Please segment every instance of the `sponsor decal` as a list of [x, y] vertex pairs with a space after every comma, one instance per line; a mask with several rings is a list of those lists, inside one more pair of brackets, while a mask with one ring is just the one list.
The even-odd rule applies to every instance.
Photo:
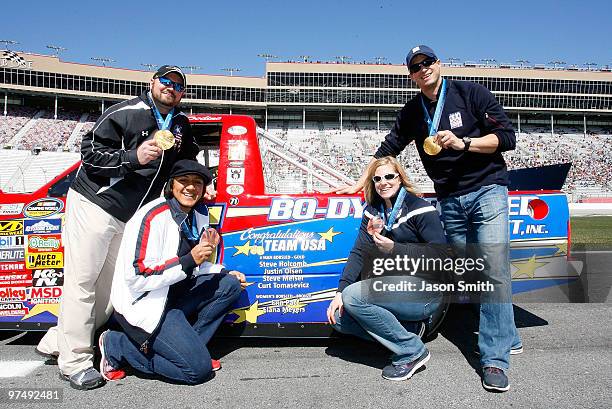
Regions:
[[0, 288], [0, 302], [27, 301], [26, 287], [8, 287], [6, 288]]
[[13, 261], [22, 261], [25, 256], [25, 249], [23, 248], [9, 248], [7, 249], [0, 249], [0, 261], [12, 262]]
[[244, 187], [241, 185], [229, 185], [226, 189], [227, 193], [233, 196], [236, 196], [242, 194], [244, 191]]
[[28, 237], [28, 252], [33, 251], [52, 251], [60, 249], [61, 245], [61, 235], [32, 235]]
[[193, 117], [196, 119], [206, 121], [221, 121], [222, 118], [219, 116], [205, 116], [203, 117]]
[[54, 215], [58, 213], [63, 209], [64, 205], [62, 201], [58, 199], [52, 198], [41, 198], [33, 201], [26, 206], [23, 212], [25, 217], [40, 219], [48, 217]]
[[47, 269], [39, 269], [33, 270], [32, 275], [32, 287], [46, 287], [59, 286], [63, 285], [63, 280], [64, 274], [63, 269], [56, 269], [51, 268]]
[[23, 231], [27, 234], [46, 234], [59, 233], [61, 230], [61, 219], [30, 220], [26, 219], [24, 223]]
[[28, 269], [49, 268], [59, 268], [63, 267], [63, 252], [46, 252], [44, 253], [40, 253], [28, 254], [26, 260], [26, 266]]
[[289, 198], [273, 198], [271, 206], [268, 215], [268, 220], [273, 221], [306, 220], [313, 219], [317, 216], [322, 216], [327, 219], [342, 219], [351, 217], [361, 219], [363, 215], [364, 206], [360, 198], [354, 197], [350, 198], [342, 197], [340, 198], [330, 198], [326, 207], [319, 207], [318, 202], [316, 198], [301, 198], [297, 199]]
[[530, 222], [530, 219], [537, 222], [546, 219], [549, 213], [549, 205], [537, 196], [526, 195], [517, 197], [508, 197], [509, 216], [516, 218], [509, 220], [511, 234], [520, 236], [529, 235], [542, 235], [550, 233], [549, 232], [547, 223], [536, 223]]
[[6, 271], [11, 272], [21, 271], [25, 270], [25, 263], [21, 262], [17, 262], [19, 263], [0, 263], [0, 272]]
[[226, 182], [228, 183], [226, 184], [238, 184], [242, 185], [244, 184], [245, 176], [245, 169], [243, 168], [228, 168], [227, 178]]
[[30, 288], [29, 302], [35, 304], [50, 304], [59, 303], [62, 295], [62, 287], [56, 286], [58, 287], [34, 287]]
[[0, 221], [0, 236], [12, 236], [23, 235], [24, 231], [24, 220], [9, 220], [7, 221]]
[[23, 236], [3, 236], [5, 237], [0, 237], [0, 249], [23, 247], [25, 243], [25, 237]]
[[0, 204], [0, 216], [19, 215], [21, 214], [24, 206], [24, 203], [11, 203], [9, 204]]
[[244, 161], [246, 157], [246, 148], [249, 142], [245, 140], [228, 140], [228, 161]]
[[231, 197], [229, 201], [229, 203], [231, 206], [235, 206], [239, 204], [239, 199], [236, 197]]
[[243, 135], [247, 133], [247, 129], [244, 126], [236, 125], [229, 128], [228, 129], [228, 133], [235, 136], [239, 136]]
[[244, 167], [244, 162], [242, 161], [230, 161], [228, 164], [229, 167]]
[[0, 274], [0, 287], [9, 287], [24, 286], [28, 286], [32, 283], [31, 274], [24, 272], [12, 272], [8, 273], [4, 272]]
[[28, 314], [29, 310], [26, 306], [25, 308], [22, 303], [0, 303], [0, 316], [23, 316]]

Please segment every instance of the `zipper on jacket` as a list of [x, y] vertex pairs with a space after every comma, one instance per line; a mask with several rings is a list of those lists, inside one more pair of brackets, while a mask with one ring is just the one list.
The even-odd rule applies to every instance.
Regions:
[[152, 187], [155, 183], [156, 178], [157, 178], [162, 167], [163, 166], [164, 154], [165, 151], [162, 150], [161, 161], [160, 159], [160, 164], [154, 177], [151, 183], [142, 199], [139, 204], [137, 210], [140, 209], [143, 204], [144, 201], [148, 195]]
[[151, 292], [147, 291], [141, 295], [132, 302], [132, 305], [134, 305], [150, 293]]

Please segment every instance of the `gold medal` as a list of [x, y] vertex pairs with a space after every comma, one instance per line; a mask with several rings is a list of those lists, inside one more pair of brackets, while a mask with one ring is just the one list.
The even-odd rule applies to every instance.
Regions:
[[434, 136], [430, 136], [424, 139], [423, 148], [425, 152], [429, 155], [434, 156], [440, 153], [442, 148], [434, 141]]
[[175, 143], [175, 138], [171, 131], [167, 130], [157, 130], [154, 135], [154, 139], [158, 147], [164, 150], [167, 150], [173, 147]]

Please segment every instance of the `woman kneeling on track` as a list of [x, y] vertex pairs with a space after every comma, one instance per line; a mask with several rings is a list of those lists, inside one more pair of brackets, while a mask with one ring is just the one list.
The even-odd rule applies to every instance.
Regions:
[[[438, 212], [429, 202], [415, 195], [413, 186], [409, 181], [405, 171], [394, 157], [385, 157], [376, 160], [368, 167], [368, 179], [364, 190], [367, 204], [357, 238], [349, 256], [338, 286], [338, 290], [327, 311], [329, 323], [339, 332], [354, 335], [369, 341], [378, 342], [393, 352], [391, 365], [386, 366], [382, 373], [383, 378], [398, 381], [408, 379], [430, 359], [430, 353], [420, 338], [425, 331], [425, 324], [443, 303], [443, 295], [437, 291], [419, 291], [423, 282], [442, 282], [439, 272], [419, 272], [414, 276], [408, 271], [398, 274], [397, 268], [393, 276], [382, 271], [382, 261], [396, 260], [397, 256], [414, 258], [441, 257], [446, 249], [446, 241]], [[374, 277], [360, 280], [363, 271], [373, 271]]]
[[221, 265], [207, 261], [219, 242], [219, 235], [209, 224], [208, 208], [200, 202], [205, 188], [211, 182], [211, 175], [205, 167], [192, 160], [180, 160], [173, 166], [163, 196], [144, 206], [127, 222], [118, 257], [112, 287], [111, 298], [115, 311], [112, 319], [118, 323], [122, 331], [107, 330], [101, 336], [99, 342], [101, 354], [100, 372], [107, 381], [124, 378], [125, 373], [121, 368], [127, 365], [145, 374], [157, 375], [179, 383], [198, 384], [210, 379], [213, 371], [220, 368], [219, 362], [211, 359], [207, 344], [246, 284], [244, 275], [236, 271], [228, 271]]

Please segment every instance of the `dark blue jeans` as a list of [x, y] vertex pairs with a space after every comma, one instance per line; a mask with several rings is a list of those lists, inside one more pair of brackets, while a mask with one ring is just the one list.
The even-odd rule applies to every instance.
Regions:
[[497, 283], [494, 296], [486, 293], [481, 296], [478, 344], [480, 352], [481, 367], [490, 366], [505, 369], [509, 369], [509, 356], [511, 347], [517, 347], [522, 344], [515, 325], [512, 302], [511, 276], [509, 266], [508, 190], [505, 186], [491, 185], [483, 187], [476, 191], [460, 196], [445, 198], [440, 201], [445, 231], [450, 243], [461, 245], [468, 243], [479, 243], [491, 267], [487, 273], [490, 280]]
[[106, 356], [112, 366], [118, 368], [128, 365], [145, 374], [161, 376], [177, 382], [188, 384], [199, 384], [209, 379], [212, 371], [210, 354], [206, 346], [232, 305], [239, 297], [241, 289], [239, 281], [235, 277], [225, 274], [201, 275], [190, 281], [181, 296], [176, 291], [172, 291], [173, 296], [168, 301], [167, 309], [155, 335], [149, 341], [149, 350], [146, 355], [140, 350], [140, 346], [131, 340], [124, 332], [110, 331], [105, 338], [104, 348]]

